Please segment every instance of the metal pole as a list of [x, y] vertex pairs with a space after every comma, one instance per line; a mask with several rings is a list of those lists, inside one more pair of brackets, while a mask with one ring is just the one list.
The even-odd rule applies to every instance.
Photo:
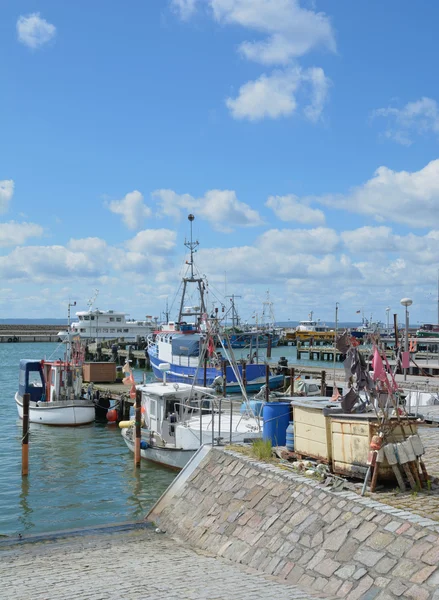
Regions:
[[232, 444], [232, 426], [233, 408], [233, 402], [231, 398], [230, 401], [230, 444]]
[[200, 435], [200, 448], [203, 444], [203, 438], [202, 434], [203, 430], [202, 425], [202, 417], [203, 413], [202, 408], [202, 401], [201, 397], [199, 402], [200, 418], [200, 425], [199, 429]]
[[322, 370], [321, 375], [321, 394], [322, 396], [326, 396], [326, 371], [324, 370]]
[[214, 403], [212, 397], [211, 400], [211, 418], [212, 436], [212, 448], [214, 445]]
[[226, 393], [227, 389], [226, 387], [227, 381], [226, 377], [227, 369], [227, 364], [225, 360], [223, 362], [222, 368], [223, 366], [223, 397], [226, 397]]
[[335, 325], [334, 346], [334, 353], [333, 357], [334, 371], [334, 384], [335, 386], [336, 378], [336, 346], [337, 338], [338, 318], [338, 307], [339, 303], [337, 302], [336, 301], [335, 320]]
[[242, 384], [244, 389], [246, 390], [247, 384], [247, 365], [245, 360], [244, 359], [242, 366]]
[[135, 410], [135, 436], [134, 461], [135, 467], [140, 467], [140, 461], [141, 457], [140, 453], [141, 431], [141, 391], [137, 389], [136, 393]]
[[[405, 343], [404, 345], [405, 353], [408, 353], [409, 347], [408, 333], [409, 325], [409, 317], [408, 308], [406, 305], [405, 310]], [[405, 368], [404, 371], [404, 381], [408, 380], [407, 379], [407, 368]]]
[[222, 400], [220, 396], [219, 401], [219, 411], [218, 430], [218, 444], [221, 437], [221, 416]]
[[29, 471], [29, 412], [30, 394], [26, 392], [23, 396], [23, 416], [22, 439], [22, 476], [27, 476]]
[[271, 358], [272, 344], [272, 337], [271, 333], [268, 333], [267, 350], [267, 359], [270, 358]]
[[395, 354], [398, 347], [398, 330], [397, 315], [398, 314], [394, 313], [394, 327], [395, 345]]
[[203, 379], [203, 383], [204, 387], [207, 387], [207, 354], [205, 354], [204, 357], [204, 368]]

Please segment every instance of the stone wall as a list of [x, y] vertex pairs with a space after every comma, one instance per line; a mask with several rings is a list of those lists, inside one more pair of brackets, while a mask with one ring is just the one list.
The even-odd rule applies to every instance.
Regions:
[[323, 487], [319, 482], [275, 466], [255, 461], [237, 453], [213, 448], [185, 481], [179, 481], [174, 492], [170, 489], [147, 516], [169, 533], [183, 540], [191, 546], [251, 567], [326, 594], [354, 600], [386, 600], [402, 598], [421, 600], [439, 600], [439, 523], [414, 514], [390, 507], [346, 491], [336, 492]]

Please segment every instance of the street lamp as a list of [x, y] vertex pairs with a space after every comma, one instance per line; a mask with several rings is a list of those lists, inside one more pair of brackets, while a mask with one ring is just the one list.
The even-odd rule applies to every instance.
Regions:
[[400, 302], [405, 308], [405, 343], [404, 352], [405, 356], [403, 360], [403, 364], [405, 364], [404, 369], [404, 381], [408, 380], [407, 379], [407, 374], [408, 364], [407, 366], [408, 359], [409, 343], [408, 338], [409, 318], [408, 307], [412, 305], [413, 301], [409, 298], [403, 298]]
[[387, 325], [387, 329], [386, 334], [388, 337], [390, 328], [389, 323], [389, 319], [390, 307], [387, 307], [386, 309]]

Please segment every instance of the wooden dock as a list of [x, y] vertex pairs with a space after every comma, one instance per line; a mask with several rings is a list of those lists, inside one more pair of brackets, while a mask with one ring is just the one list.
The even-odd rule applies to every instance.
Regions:
[[67, 325], [52, 325], [28, 324], [24, 325], [20, 324], [0, 324], [0, 343], [47, 342], [60, 342], [62, 341], [57, 334], [61, 331], [67, 330]]

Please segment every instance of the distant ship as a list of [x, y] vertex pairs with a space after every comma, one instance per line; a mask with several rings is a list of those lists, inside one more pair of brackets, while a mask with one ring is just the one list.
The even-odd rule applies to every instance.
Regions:
[[122, 338], [126, 341], [136, 341], [140, 338], [145, 338], [156, 329], [157, 323], [148, 315], [144, 321], [139, 321], [126, 319], [127, 313], [110, 310], [104, 311], [97, 309], [88, 309], [90, 310], [76, 312], [79, 321], [72, 323], [68, 331], [62, 331], [58, 333], [59, 337], [65, 341], [68, 337], [68, 333], [72, 336], [78, 336], [82, 339], [104, 340]]

